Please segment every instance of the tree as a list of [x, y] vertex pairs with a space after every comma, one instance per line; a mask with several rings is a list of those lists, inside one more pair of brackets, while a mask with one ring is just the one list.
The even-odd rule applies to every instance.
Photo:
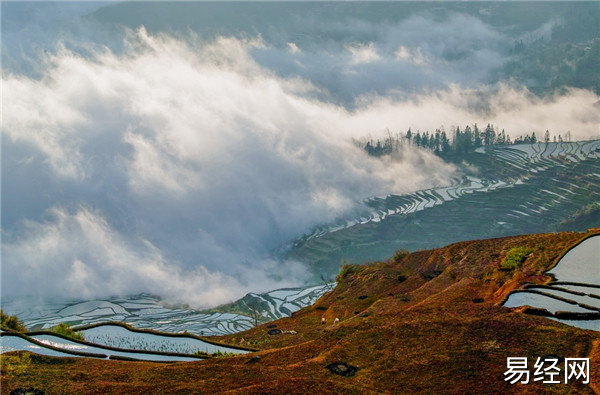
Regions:
[[497, 143], [501, 145], [506, 145], [507, 143], [507, 138], [504, 130], [504, 128], [500, 134], [499, 134], [497, 139]]
[[484, 145], [487, 146], [493, 145], [495, 141], [495, 132], [493, 126], [490, 124], [488, 124], [485, 130], [484, 135]]
[[421, 147], [421, 136], [419, 131], [418, 130], [417, 134], [414, 139], [415, 145], [419, 147], [420, 145]]
[[478, 124], [474, 124], [473, 132], [474, 138], [474, 146], [475, 148], [480, 147], [483, 145], [483, 141], [482, 140], [480, 131], [477, 125]]
[[384, 145], [386, 155], [387, 154], [391, 154], [393, 149], [393, 138], [391, 132], [386, 127], [386, 130], [388, 137], [385, 142]]
[[428, 132], [427, 132], [423, 134], [421, 141], [421, 146], [425, 148], [428, 148], [429, 146], [429, 136]]
[[246, 301], [242, 301], [247, 308], [248, 313], [249, 311], [250, 317], [254, 322], [254, 326], [258, 326], [260, 319], [261, 321], [262, 315], [260, 309], [254, 306], [250, 306]]
[[449, 153], [451, 146], [450, 148], [450, 143], [445, 131], [442, 131], [440, 136], [441, 146], [441, 150], [442, 154], [446, 154]]
[[256, 309], [252, 307], [249, 307], [251, 317], [254, 322], [254, 326], [258, 326], [259, 320], [261, 317], [261, 316], [260, 312]]
[[544, 135], [544, 142], [547, 143], [550, 141], [550, 134], [549, 130], [546, 130], [545, 134]]
[[462, 145], [463, 145], [463, 151], [466, 153], [472, 150], [473, 140], [473, 134], [470, 126], [467, 125], [465, 128], [464, 133]]
[[383, 151], [382, 148], [381, 143], [378, 139], [377, 142], [375, 149], [374, 147], [374, 155], [377, 156], [381, 156]]
[[438, 154], [440, 153], [440, 142], [441, 144], [440, 130], [438, 129], [436, 129], [435, 133], [435, 137], [431, 139], [431, 143], [432, 142], [434, 143], [429, 146], [432, 147], [435, 153]]
[[535, 135], [535, 132], [532, 132], [531, 139], [531, 143], [536, 143], [537, 141], [537, 139]]

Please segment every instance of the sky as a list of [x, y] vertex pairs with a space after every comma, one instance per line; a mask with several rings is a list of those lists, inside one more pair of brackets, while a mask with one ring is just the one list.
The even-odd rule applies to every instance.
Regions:
[[539, 98], [515, 80], [498, 78], [516, 37], [542, 37], [561, 21], [547, 19], [525, 31], [508, 31], [470, 13], [419, 10], [408, 13], [372, 8], [362, 11], [337, 2], [299, 10], [297, 5], [226, 5], [177, 3], [173, 10], [161, 2], [142, 10], [135, 3], [123, 6], [83, 3], [7, 3], [2, 10], [2, 297], [31, 295], [85, 298], [148, 292], [197, 307], [208, 307], [231, 301], [247, 293], [299, 285], [312, 277], [302, 263], [277, 259], [271, 252], [323, 223], [358, 209], [365, 198], [450, 184], [457, 170], [429, 152], [408, 147], [385, 159], [370, 157], [352, 141], [365, 136], [383, 137], [388, 129], [391, 133], [491, 123], [515, 136], [534, 131], [572, 132], [573, 138], [597, 137], [598, 95], [583, 89], [567, 89], [563, 93]]

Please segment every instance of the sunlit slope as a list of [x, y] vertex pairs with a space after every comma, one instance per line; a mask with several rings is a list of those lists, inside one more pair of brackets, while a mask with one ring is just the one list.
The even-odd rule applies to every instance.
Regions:
[[597, 204], [600, 200], [600, 141], [559, 143], [506, 146], [449, 158], [461, 168], [464, 178], [451, 185], [400, 196], [392, 195], [367, 201], [367, 214], [353, 218], [344, 218], [334, 224], [323, 226], [293, 243], [288, 256], [309, 263], [317, 274], [333, 275], [337, 271], [342, 260], [358, 262], [385, 258], [401, 247], [412, 250], [437, 247], [461, 240], [553, 231], [564, 229], [581, 230], [600, 225]]
[[[2, 394], [17, 388], [38, 388], [50, 393], [207, 393], [231, 391], [237, 393], [413, 393], [592, 393], [598, 390], [600, 351], [598, 344], [600, 333], [576, 328], [539, 316], [524, 314], [525, 308], [510, 309], [499, 305], [509, 292], [529, 284], [548, 284], [552, 278], [544, 272], [552, 267], [568, 249], [600, 230], [589, 232], [530, 235], [456, 243], [440, 249], [421, 251], [370, 265], [346, 267], [339, 275], [336, 288], [322, 296], [315, 304], [285, 318], [236, 334], [215, 338], [219, 341], [238, 346], [251, 344], [264, 351], [227, 358], [217, 358], [199, 362], [169, 364], [72, 359], [32, 358], [28, 368], [21, 372], [2, 372]], [[527, 386], [507, 383], [504, 379], [508, 357], [528, 357], [531, 372], [537, 358], [550, 355], [562, 358], [590, 358], [590, 387], [574, 379], [568, 384], [547, 385], [532, 378]], [[533, 252], [517, 267], [508, 270], [502, 266], [505, 259], [514, 248], [525, 248]], [[333, 373], [326, 367], [336, 363], [345, 363], [357, 369], [348, 377]]]

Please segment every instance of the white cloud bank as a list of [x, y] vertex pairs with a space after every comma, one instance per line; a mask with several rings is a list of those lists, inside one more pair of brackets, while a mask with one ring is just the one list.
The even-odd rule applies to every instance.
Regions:
[[[146, 240], [130, 241], [128, 237], [113, 230], [101, 215], [81, 206], [76, 212], [68, 212], [62, 209], [49, 209], [50, 220], [41, 223], [26, 221], [24, 229], [26, 236], [17, 243], [5, 246], [4, 256], [3, 279], [10, 279], [4, 286], [13, 295], [18, 292], [18, 288], [37, 289], [48, 295], [60, 295], [64, 297], [83, 298], [105, 295], [134, 294], [138, 292], [158, 291], [172, 300], [190, 303], [196, 306], [211, 306], [239, 297], [240, 293], [251, 292], [257, 284], [266, 283], [274, 286], [275, 282], [267, 276], [274, 262], [262, 262], [260, 267], [248, 267], [241, 264], [232, 263], [246, 281], [242, 282], [238, 279], [218, 271], [209, 271], [204, 265], [198, 264], [193, 269], [185, 270], [165, 260], [159, 249]], [[291, 265], [291, 279], [301, 273], [302, 268]], [[281, 281], [278, 285], [292, 285], [293, 281]]]
[[[214, 42], [191, 45], [168, 37], [150, 36], [143, 29], [129, 36], [126, 51], [118, 56], [107, 49], [85, 58], [63, 48], [48, 57], [44, 75], [37, 79], [9, 73], [3, 78], [5, 162], [16, 171], [5, 188], [29, 190], [48, 210], [36, 219], [17, 200], [10, 204], [22, 217], [4, 232], [3, 259], [3, 292], [65, 292], [71, 296], [122, 293], [145, 290], [171, 297], [184, 294], [186, 299], [205, 306], [225, 302], [248, 291], [298, 283], [306, 275], [291, 261], [277, 266], [269, 257], [269, 251], [323, 221], [331, 220], [369, 196], [390, 191], [401, 192], [446, 182], [454, 170], [429, 153], [409, 150], [391, 161], [374, 160], [353, 145], [350, 139], [384, 127], [377, 119], [379, 107], [350, 112], [341, 107], [307, 98], [315, 88], [304, 80], [279, 78], [253, 61], [248, 52], [262, 42], [221, 38]], [[34, 186], [27, 169], [42, 179]]]
[[[267, 45], [259, 39], [219, 38], [207, 43], [195, 37], [188, 42], [161, 35], [149, 35], [142, 29], [129, 35], [121, 52], [91, 50], [86, 58], [61, 47], [47, 56], [39, 78], [6, 72], [3, 76], [3, 194], [16, 193], [2, 204], [11, 212], [3, 220], [2, 293], [13, 295], [23, 293], [62, 294], [77, 297], [149, 291], [204, 307], [227, 302], [248, 292], [295, 284], [307, 277], [301, 266], [290, 262], [274, 263], [268, 252], [321, 222], [328, 221], [354, 208], [361, 199], [376, 195], [406, 192], [448, 182], [454, 170], [429, 152], [409, 150], [386, 160], [372, 159], [353, 145], [350, 139], [389, 130], [432, 130], [437, 127], [491, 122], [515, 135], [548, 129], [557, 133], [570, 131], [574, 137], [597, 136], [598, 97], [588, 91], [571, 90], [565, 95], [540, 100], [521, 88], [503, 84], [466, 89], [457, 85], [401, 100], [373, 93], [358, 97], [352, 110], [318, 99], [323, 88], [296, 76], [281, 77], [255, 60], [252, 52]], [[384, 62], [375, 45], [351, 47], [357, 67]], [[290, 56], [301, 53], [290, 46], [282, 50]], [[404, 62], [412, 49], [405, 49], [397, 61]]]

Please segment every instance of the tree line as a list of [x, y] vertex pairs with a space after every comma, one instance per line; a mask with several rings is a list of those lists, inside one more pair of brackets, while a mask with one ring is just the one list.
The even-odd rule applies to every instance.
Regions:
[[[436, 155], [443, 156], [455, 154], [469, 153], [480, 147], [501, 146], [516, 144], [530, 144], [538, 142], [550, 143], [551, 139], [550, 133], [547, 129], [543, 136], [539, 139], [534, 132], [519, 137], [513, 140], [504, 130], [500, 131], [490, 123], [482, 130], [475, 124], [471, 126], [467, 125], [462, 131], [459, 126], [453, 131], [450, 138], [443, 128], [437, 129], [432, 133], [419, 131], [415, 133], [410, 129], [405, 133], [400, 132], [394, 135], [386, 129], [387, 137], [374, 141], [370, 136], [355, 141], [356, 145], [362, 148], [371, 156], [377, 156], [387, 155], [399, 151], [402, 146], [407, 145], [432, 150]], [[552, 141], [557, 142], [570, 141], [572, 134], [568, 131], [564, 140], [561, 135], [553, 135]]]

